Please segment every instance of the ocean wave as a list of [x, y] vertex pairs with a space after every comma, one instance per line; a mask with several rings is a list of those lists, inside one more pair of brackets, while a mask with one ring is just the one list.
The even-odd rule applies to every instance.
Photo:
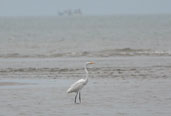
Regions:
[[171, 52], [170, 51], [158, 50], [144, 49], [136, 49], [126, 48], [122, 48], [124, 49], [120, 49], [106, 50], [98, 52], [100, 54], [98, 55], [107, 56], [105, 57], [110, 56], [171, 56]]
[[[105, 67], [95, 68], [91, 68], [89, 72], [91, 78], [158, 78], [169, 77], [170, 73], [166, 73], [164, 76], [162, 71], [167, 70], [165, 71], [170, 70], [171, 66], [167, 67], [163, 66], [163, 67], [154, 66], [152, 67]], [[66, 77], [68, 78], [73, 77], [85, 77], [85, 73], [83, 69], [84, 68], [37, 68], [30, 67], [26, 68], [12, 68], [0, 69], [0, 73], [1, 75], [0, 77], [2, 77], [5, 75], [14, 75], [12, 76], [19, 75], [23, 75], [23, 77], [27, 76], [31, 77], [46, 78]], [[158, 76], [157, 77], [156, 72], [158, 72]]]
[[123, 56], [171, 56], [171, 51], [163, 50], [159, 50], [143, 49], [136, 49], [128, 48], [125, 48], [121, 49], [112, 49], [97, 51], [87, 51], [71, 52], [56, 53], [52, 53], [36, 54], [28, 54], [16, 53], [0, 54], [0, 58], [30, 58], [28, 57], [33, 58], [47, 58], [64, 57], [106, 57]]

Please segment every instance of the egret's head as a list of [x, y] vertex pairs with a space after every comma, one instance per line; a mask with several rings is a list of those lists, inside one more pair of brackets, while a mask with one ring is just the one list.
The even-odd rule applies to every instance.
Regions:
[[86, 64], [96, 64], [93, 62], [86, 62]]

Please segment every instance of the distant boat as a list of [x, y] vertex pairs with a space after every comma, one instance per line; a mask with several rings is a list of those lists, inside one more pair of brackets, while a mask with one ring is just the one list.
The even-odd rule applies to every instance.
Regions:
[[77, 16], [82, 15], [82, 13], [81, 9], [67, 9], [69, 10], [60, 11], [58, 12], [58, 16]]

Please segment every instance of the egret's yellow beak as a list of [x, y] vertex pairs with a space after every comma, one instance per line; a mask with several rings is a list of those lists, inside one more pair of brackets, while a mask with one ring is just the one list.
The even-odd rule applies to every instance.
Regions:
[[89, 64], [96, 64], [94, 62], [90, 62]]

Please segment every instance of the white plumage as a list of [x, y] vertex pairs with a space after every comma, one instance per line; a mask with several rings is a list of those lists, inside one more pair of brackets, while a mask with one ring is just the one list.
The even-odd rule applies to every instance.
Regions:
[[72, 84], [68, 90], [67, 89], [67, 93], [70, 93], [75, 92], [76, 93], [75, 100], [75, 104], [76, 102], [77, 96], [79, 93], [79, 100], [81, 104], [81, 90], [88, 82], [88, 74], [87, 65], [90, 64], [95, 64], [92, 62], [86, 62], [85, 66], [86, 78], [85, 79], [81, 79], [77, 81], [73, 84]]
[[67, 93], [77, 92], [83, 88], [85, 84], [86, 85], [87, 84], [88, 80], [86, 83], [86, 80], [85, 79], [81, 79], [77, 81], [73, 84], [71, 86], [67, 91]]

